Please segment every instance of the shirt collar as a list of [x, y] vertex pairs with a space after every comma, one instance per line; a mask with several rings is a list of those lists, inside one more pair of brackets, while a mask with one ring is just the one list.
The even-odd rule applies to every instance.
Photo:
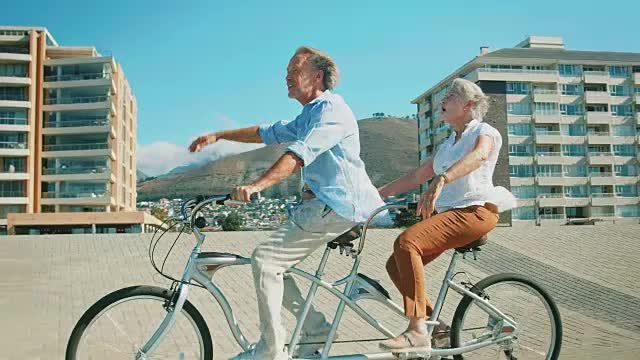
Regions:
[[314, 99], [305, 105], [305, 106], [313, 104], [326, 99], [330, 94], [331, 96], [331, 91], [329, 90], [325, 90], [324, 92]]
[[[476, 125], [480, 122], [476, 119], [472, 119], [471, 121], [466, 124], [462, 134], [464, 135], [467, 131], [471, 129], [476, 127]], [[452, 134], [454, 137], [458, 135], [454, 129], [452, 132]]]

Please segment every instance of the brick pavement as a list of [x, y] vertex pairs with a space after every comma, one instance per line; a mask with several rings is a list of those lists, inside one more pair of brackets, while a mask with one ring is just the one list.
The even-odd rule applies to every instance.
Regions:
[[[517, 271], [533, 276], [548, 288], [560, 306], [565, 330], [562, 359], [582, 359], [604, 356], [615, 359], [636, 359], [640, 350], [640, 293], [637, 280], [640, 276], [640, 225], [617, 225], [613, 226], [596, 226], [533, 228], [498, 228], [491, 234], [491, 243], [485, 247], [477, 261], [462, 261], [458, 269], [468, 272], [474, 281], [496, 272]], [[35, 237], [21, 236], [0, 238], [0, 304], [2, 323], [0, 338], [0, 359], [61, 359], [72, 327], [83, 312], [100, 297], [121, 287], [139, 284], [167, 285], [166, 281], [154, 273], [147, 259], [148, 235], [122, 235], [44, 236]], [[215, 277], [234, 307], [235, 314], [246, 336], [253, 340], [258, 336], [256, 308], [249, 266], [222, 270]], [[384, 271], [384, 264], [398, 230], [375, 230], [369, 238], [360, 272], [380, 280], [396, 302], [402, 301]], [[219, 307], [200, 289], [195, 289], [190, 299], [205, 316], [215, 342], [217, 358], [226, 358], [239, 350], [229, 332]], [[256, 243], [266, 238], [269, 233], [253, 232], [209, 234], [204, 251], [229, 251], [248, 256]], [[373, 338], [381, 336], [347, 309], [339, 332], [340, 340]], [[449, 259], [445, 254], [427, 268], [429, 294], [434, 299]], [[191, 237], [183, 237], [166, 264], [170, 272], [179, 273], [193, 243]], [[401, 318], [387, 313], [377, 304], [369, 304], [364, 307], [394, 331], [400, 331], [405, 324]], [[350, 258], [333, 255], [329, 260], [327, 279], [337, 279], [347, 273], [351, 265]], [[376, 351], [376, 342], [334, 345], [334, 354], [360, 351]], [[316, 302], [321, 310], [332, 315], [337, 303], [331, 295], [321, 289]], [[454, 293], [449, 296], [443, 312], [443, 318], [450, 319], [460, 298]], [[319, 252], [301, 264], [303, 269], [311, 270], [319, 259]], [[293, 317], [285, 313], [285, 322], [288, 328], [293, 328]], [[171, 242], [159, 246], [159, 253], [167, 249]]]

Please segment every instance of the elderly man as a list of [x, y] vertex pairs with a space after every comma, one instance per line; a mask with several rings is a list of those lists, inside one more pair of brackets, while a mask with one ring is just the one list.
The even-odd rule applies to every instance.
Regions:
[[[267, 241], [257, 246], [252, 255], [252, 267], [257, 295], [261, 335], [259, 342], [249, 350], [238, 355], [234, 359], [284, 360], [288, 358], [284, 349], [285, 333], [281, 323], [281, 310], [285, 288], [287, 292], [285, 299], [300, 293], [295, 284], [284, 275], [286, 271], [304, 259], [317, 249], [369, 216], [372, 211], [384, 204], [367, 175], [364, 164], [360, 157], [360, 149], [358, 125], [350, 108], [339, 95], [331, 93], [339, 79], [338, 67], [328, 55], [314, 48], [300, 47], [290, 60], [287, 69], [286, 81], [289, 97], [298, 100], [303, 107], [302, 112], [292, 121], [212, 133], [198, 138], [190, 145], [190, 151], [195, 152], [221, 139], [243, 142], [272, 144], [289, 143], [285, 152], [269, 170], [253, 183], [235, 188], [232, 195], [236, 200], [249, 201], [251, 195], [279, 183], [302, 167], [305, 186], [302, 202], [291, 212], [289, 221]], [[321, 313], [312, 308], [304, 325], [302, 342], [327, 334], [330, 327]], [[286, 306], [291, 311], [294, 306]]]

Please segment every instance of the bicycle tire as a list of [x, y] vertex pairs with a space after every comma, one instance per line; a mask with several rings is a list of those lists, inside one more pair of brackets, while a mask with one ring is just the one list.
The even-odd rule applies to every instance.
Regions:
[[[550, 353], [547, 353], [547, 359], [553, 360], [557, 360], [561, 351], [562, 337], [562, 325], [560, 313], [557, 306], [552, 298], [546, 290], [540, 285], [525, 275], [513, 273], [502, 273], [488, 276], [476, 284], [470, 291], [478, 295], [485, 289], [491, 286], [502, 282], [519, 283], [523, 284], [527, 287], [536, 291], [539, 295], [548, 305], [547, 309], [551, 314], [555, 332], [555, 339], [553, 339], [553, 347]], [[472, 298], [468, 296], [464, 296], [457, 307], [452, 321], [450, 339], [452, 348], [456, 348], [460, 347], [461, 339], [461, 329], [465, 314], [473, 302]], [[465, 360], [463, 354], [453, 356], [455, 360]]]
[[[83, 360], [76, 357], [78, 347], [83, 335], [92, 323], [94, 319], [112, 304], [119, 302], [128, 298], [146, 296], [166, 300], [170, 300], [172, 296], [172, 292], [168, 289], [152, 286], [132, 286], [115, 291], [103, 297], [89, 308], [81, 317], [72, 330], [67, 346], [65, 356], [65, 360]], [[186, 299], [182, 310], [191, 318], [196, 326], [202, 340], [203, 360], [213, 360], [213, 345], [210, 332], [205, 320], [198, 310]]]

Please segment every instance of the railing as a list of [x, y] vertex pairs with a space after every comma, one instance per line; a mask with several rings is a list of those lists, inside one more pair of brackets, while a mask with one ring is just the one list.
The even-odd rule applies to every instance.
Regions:
[[4, 117], [0, 117], [0, 125], [27, 125], [27, 119], [15, 118]]
[[108, 101], [110, 97], [106, 95], [101, 96], [79, 97], [73, 97], [51, 98], [47, 98], [44, 103], [50, 105], [55, 104], [65, 104], [88, 103], [93, 103], [104, 102]]
[[536, 176], [541, 177], [562, 177], [563, 175], [563, 173], [559, 172], [540, 172], [542, 173], [537, 173]]
[[516, 73], [520, 74], [524, 73], [537, 74], [541, 74], [558, 75], [558, 71], [556, 70], [545, 70], [523, 69], [510, 69], [490, 68], [478, 68], [477, 71], [480, 72], [485, 72], [508, 73]]
[[0, 100], [13, 101], [27, 101], [27, 96], [24, 94], [0, 94]]
[[42, 171], [44, 175], [54, 175], [75, 174], [84, 174], [93, 173], [97, 174], [107, 172], [110, 168], [106, 166], [94, 166], [92, 167], [78, 167], [56, 168], [44, 168]]
[[586, 75], [597, 76], [608, 76], [609, 74], [608, 72], [604, 71], [584, 71], [583, 73], [586, 77]]
[[524, 152], [511, 152], [510, 151], [509, 156], [522, 157], [532, 157], [533, 155], [532, 153]]
[[560, 152], [537, 152], [536, 155], [539, 156], [562, 156], [562, 153]]
[[108, 143], [94, 143], [90, 144], [59, 144], [43, 145], [43, 151], [60, 151], [81, 150], [89, 150], [104, 149], [108, 149], [109, 145]]
[[0, 149], [27, 149], [27, 143], [17, 142], [0, 142]]
[[588, 194], [584, 193], [585, 194], [579, 194], [565, 193], [565, 198], [574, 199], [584, 199], [588, 198]]
[[546, 193], [544, 194], [538, 194], [537, 197], [538, 199], [551, 198], [563, 198], [565, 194], [561, 193]]
[[42, 197], [45, 198], [102, 198], [110, 196], [110, 192], [106, 191], [87, 191], [83, 192], [42, 192]]
[[614, 197], [614, 193], [593, 193], [592, 192], [591, 197], [598, 198], [607, 198]]
[[614, 194], [616, 195], [614, 196], [619, 197], [627, 198], [630, 197], [638, 197], [638, 193], [630, 193], [618, 192]]
[[612, 177], [613, 175], [613, 173], [609, 172], [593, 172], [588, 175], [591, 177]]
[[7, 197], [26, 197], [26, 193], [23, 191], [0, 191], [0, 197], [6, 198]]
[[558, 91], [557, 90], [549, 89], [534, 89], [533, 92], [535, 94], [550, 94], [557, 95], [558, 93]]
[[588, 156], [593, 157], [611, 156], [614, 155], [610, 152], [588, 152]]
[[610, 133], [608, 132], [589, 132], [588, 135], [591, 136], [610, 136]]
[[560, 116], [560, 111], [558, 110], [556, 111], [534, 111], [533, 114], [535, 116]]
[[546, 136], [544, 135], [551, 136], [558, 136], [562, 135], [560, 131], [552, 131], [540, 130], [536, 130], [535, 134], [538, 136]]
[[111, 73], [88, 73], [86, 74], [78, 74], [56, 75], [51, 75], [45, 76], [45, 81], [61, 81], [84, 80], [107, 79], [111, 78]]
[[628, 152], [614, 152], [613, 155], [616, 156], [628, 156], [626, 157], [632, 156], [636, 156], [636, 153]]
[[50, 120], [45, 122], [45, 128], [56, 128], [73, 127], [96, 126], [105, 126], [109, 124], [109, 119], [105, 118], [98, 119], [84, 119], [62, 120]]
[[10, 53], [23, 54], [27, 54], [30, 52], [28, 48], [13, 47], [1, 46], [0, 47], [0, 53]]
[[564, 219], [566, 215], [562, 214], [542, 214], [538, 216], [540, 217], [539, 218], [543, 220], [553, 220]]
[[9, 74], [7, 73], [0, 73], [0, 77], [8, 77], [21, 78], [25, 78], [27, 77], [27, 73], [25, 72], [23, 73], [18, 73], [20, 74], [14, 73]]

